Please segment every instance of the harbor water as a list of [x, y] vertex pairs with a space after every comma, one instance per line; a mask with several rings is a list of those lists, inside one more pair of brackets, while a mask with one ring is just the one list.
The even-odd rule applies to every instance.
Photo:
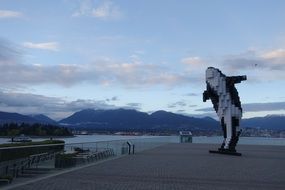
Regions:
[[[112, 135], [78, 135], [74, 137], [60, 138], [52, 138], [55, 139], [64, 140], [66, 144], [75, 143], [84, 143], [93, 142], [108, 141], [119, 140], [142, 139], [142, 140], [146, 138], [155, 138], [158, 136], [132, 136]], [[241, 137], [238, 144], [259, 145], [285, 145], [285, 138], [281, 138], [261, 137]], [[206, 136], [194, 136], [193, 139], [193, 143], [217, 144], [221, 144], [223, 137], [219, 136], [208, 137]], [[170, 144], [171, 142], [175, 143], [179, 142], [179, 137], [177, 136], [170, 136], [169, 140]], [[9, 138], [0, 138], [0, 144], [9, 143], [11, 139]], [[31, 140], [36, 141], [48, 140], [50, 138], [34, 138]]]

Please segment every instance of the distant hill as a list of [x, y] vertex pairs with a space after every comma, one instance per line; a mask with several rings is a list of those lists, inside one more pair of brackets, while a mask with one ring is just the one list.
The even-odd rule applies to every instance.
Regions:
[[75, 113], [67, 118], [58, 122], [61, 124], [68, 125], [76, 128], [101, 129], [115, 129], [120, 130], [124, 129], [133, 130], [173, 130], [177, 131], [182, 130], [214, 130], [218, 129], [219, 125], [217, 121], [213, 119], [209, 118], [195, 118], [169, 112], [163, 111], [158, 111], [151, 114], [150, 115], [146, 113], [133, 110], [124, 109], [108, 110], [99, 110], [87, 109]]
[[69, 117], [58, 122], [61, 124], [66, 124], [71, 125], [74, 127], [80, 127], [98, 129], [139, 129], [148, 128], [150, 120], [148, 113], [139, 112], [135, 110], [120, 109], [112, 110], [101, 110], [87, 109], [75, 113]]
[[[31, 124], [36, 123], [56, 125], [60, 124], [65, 126], [79, 129], [104, 130], [104, 131], [109, 130], [139, 130], [137, 131], [146, 130], [162, 131], [197, 130], [221, 130], [219, 122], [210, 117], [199, 118], [182, 115], [164, 111], [163, 110], [157, 111], [151, 114], [134, 110], [125, 109], [103, 110], [86, 109], [75, 113], [68, 117], [57, 122], [46, 116], [41, 114], [35, 115], [29, 115], [29, 116], [16, 113], [0, 112], [0, 124], [7, 123], [27, 123]], [[251, 128], [255, 128], [277, 130], [285, 130], [285, 116], [271, 115], [272, 116], [249, 118], [251, 119], [243, 119], [241, 123], [242, 128], [248, 127]]]
[[7, 123], [15, 122], [16, 123], [20, 123], [24, 122], [25, 123], [34, 123], [37, 121], [34, 118], [24, 115], [16, 113], [1, 112], [0, 110], [0, 124]]
[[48, 124], [56, 125], [57, 123], [57, 122], [42, 114], [34, 115], [24, 115], [16, 113], [14, 113], [4, 112], [0, 111], [0, 124], [9, 123], [27, 123], [31, 124], [35, 123]]
[[[191, 117], [161, 110], [150, 114], [145, 113], [134, 110], [123, 109], [109, 110], [101, 110], [87, 109], [75, 113], [72, 115], [58, 122], [61, 124], [75, 128], [88, 129], [99, 129], [106, 130], [110, 129], [115, 130], [125, 129], [130, 130], [154, 130], [161, 131], [170, 130], [174, 131], [185, 130], [221, 130], [219, 122], [210, 117], [206, 117], [202, 118]], [[285, 130], [285, 116], [280, 116], [272, 115], [272, 116], [249, 118], [251, 119], [242, 119], [241, 126], [243, 128], [247, 127], [252, 128], [256, 128], [276, 130]]]
[[247, 119], [243, 119], [241, 123], [242, 128], [243, 127], [256, 128], [264, 129], [279, 130], [285, 130], [285, 116], [279, 115], [268, 115], [270, 116], [260, 117], [256, 117]]
[[54, 120], [45, 115], [41, 114], [38, 114], [34, 115], [28, 115], [40, 123], [44, 124], [48, 124], [57, 125], [57, 122]]
[[219, 123], [215, 120], [209, 117], [202, 118], [198, 118], [181, 115], [170, 112], [166, 112], [166, 111], [161, 110], [156, 112], [155, 112], [150, 115], [152, 122], [153, 125], [158, 127], [161, 128], [175, 129], [182, 130], [214, 130], [218, 129], [219, 125]]

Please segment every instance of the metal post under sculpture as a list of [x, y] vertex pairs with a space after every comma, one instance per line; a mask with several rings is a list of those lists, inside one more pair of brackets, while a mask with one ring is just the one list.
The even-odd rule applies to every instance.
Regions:
[[219, 69], [212, 67], [208, 67], [206, 71], [206, 80], [207, 90], [204, 91], [203, 96], [203, 101], [206, 102], [209, 98], [212, 102], [215, 110], [220, 120], [221, 125], [223, 132], [224, 139], [222, 144], [220, 148], [216, 151], [210, 150], [209, 153], [216, 153], [236, 155], [240, 156], [242, 153], [237, 153], [235, 148], [239, 139], [239, 136], [241, 132], [240, 127], [240, 121], [242, 116], [242, 112], [241, 103], [239, 98], [237, 89], [235, 88], [235, 84], [247, 79], [246, 75], [242, 76], [229, 76], [229, 77], [222, 73]]

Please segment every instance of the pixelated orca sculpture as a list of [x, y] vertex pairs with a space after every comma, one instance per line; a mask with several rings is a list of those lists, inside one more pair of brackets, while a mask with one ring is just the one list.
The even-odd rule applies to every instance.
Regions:
[[215, 153], [233, 155], [241, 156], [241, 153], [236, 152], [235, 148], [239, 139], [241, 131], [239, 126], [242, 115], [242, 111], [241, 104], [235, 84], [247, 79], [246, 75], [242, 76], [227, 76], [218, 69], [213, 67], [208, 67], [206, 71], [206, 80], [207, 90], [204, 91], [203, 96], [203, 102], [206, 102], [209, 98], [212, 102], [215, 110], [220, 120], [221, 125], [223, 132], [224, 139], [221, 147], [217, 150], [210, 150], [209, 153]]

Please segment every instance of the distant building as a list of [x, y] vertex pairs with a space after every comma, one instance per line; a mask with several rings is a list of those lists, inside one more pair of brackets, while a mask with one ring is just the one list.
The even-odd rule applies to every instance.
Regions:
[[14, 142], [31, 142], [32, 140], [30, 137], [26, 136], [23, 134], [19, 135], [21, 136], [13, 137], [11, 141]]
[[181, 131], [179, 132], [180, 136], [180, 143], [192, 143], [192, 133], [189, 131]]

